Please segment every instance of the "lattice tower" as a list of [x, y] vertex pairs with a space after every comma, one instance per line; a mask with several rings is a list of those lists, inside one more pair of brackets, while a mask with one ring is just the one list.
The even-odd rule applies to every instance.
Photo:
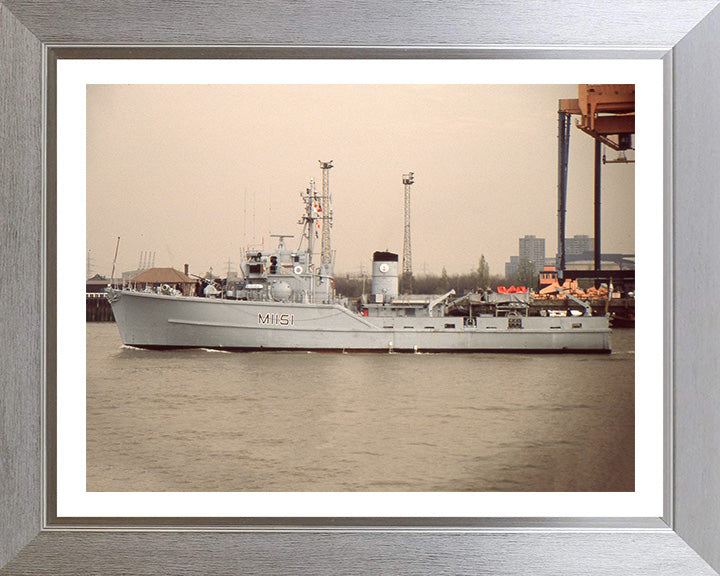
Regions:
[[329, 178], [329, 170], [333, 167], [332, 160], [328, 162], [319, 161], [322, 172], [321, 220], [322, 224], [321, 233], [321, 260], [322, 264], [331, 264], [332, 258], [330, 236], [331, 220], [332, 216], [331, 211], [331, 202]]
[[407, 288], [411, 289], [412, 275], [411, 233], [410, 208], [410, 192], [411, 186], [414, 182], [413, 171], [403, 175], [402, 179], [404, 186], [404, 238], [403, 249], [402, 274], [404, 281], [408, 283]]

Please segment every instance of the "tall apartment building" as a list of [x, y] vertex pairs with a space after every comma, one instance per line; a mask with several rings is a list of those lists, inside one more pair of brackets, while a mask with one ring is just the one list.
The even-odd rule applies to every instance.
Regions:
[[528, 235], [519, 239], [518, 250], [518, 255], [511, 256], [510, 261], [505, 263], [505, 274], [506, 278], [511, 278], [517, 275], [521, 265], [525, 262], [531, 262], [537, 275], [547, 263], [545, 255], [545, 238], [537, 238], [535, 235]]
[[533, 235], [527, 235], [519, 239], [519, 260], [524, 261], [533, 262], [536, 274], [541, 270], [545, 264], [545, 238], [538, 238]]

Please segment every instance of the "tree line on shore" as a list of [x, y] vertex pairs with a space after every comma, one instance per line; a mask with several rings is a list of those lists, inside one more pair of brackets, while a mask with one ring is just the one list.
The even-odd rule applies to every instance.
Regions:
[[[503, 275], [491, 275], [488, 263], [482, 254], [477, 268], [467, 273], [449, 275], [444, 267], [440, 274], [427, 274], [408, 278], [403, 276], [399, 277], [399, 285], [400, 293], [432, 294], [443, 294], [452, 289], [458, 294], [490, 289], [496, 291], [498, 286], [526, 286], [535, 289], [537, 282], [534, 273], [521, 267], [516, 275], [511, 278], [507, 278]], [[340, 276], [335, 277], [335, 286], [337, 293], [347, 297], [354, 298], [360, 297], [363, 293], [371, 293], [372, 276]]]

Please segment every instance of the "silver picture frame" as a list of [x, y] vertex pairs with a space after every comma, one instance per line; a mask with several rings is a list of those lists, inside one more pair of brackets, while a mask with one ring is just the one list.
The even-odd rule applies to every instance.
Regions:
[[[720, 103], [720, 11], [718, 0], [646, 0], [631, 2], [525, 2], [521, 0], [434, 2], [302, 2], [159, 1], [0, 0], [0, 196], [1, 200], [0, 317], [0, 574], [333, 574], [414, 574], [471, 573], [492, 574], [713, 575], [720, 569], [720, 391], [718, 385], [720, 347], [715, 336], [720, 308], [713, 298], [720, 280], [717, 254], [720, 168]], [[170, 522], [135, 519], [66, 520], [54, 514], [54, 406], [45, 384], [54, 364], [52, 340], [54, 301], [46, 292], [46, 274], [55, 267], [44, 241], [52, 242], [55, 232], [47, 191], [54, 187], [53, 105], [53, 64], [59, 57], [111, 57], [129, 50], [144, 57], [196, 57], [210, 53], [259, 58], [662, 58], [665, 72], [665, 266], [655, 273], [664, 290], [665, 366], [665, 510], [662, 518], [362, 519], [260, 519], [243, 523], [205, 519], [180, 519]]]

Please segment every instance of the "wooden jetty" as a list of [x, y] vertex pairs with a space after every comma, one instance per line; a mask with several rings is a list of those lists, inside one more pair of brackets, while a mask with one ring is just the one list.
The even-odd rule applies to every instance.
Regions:
[[86, 295], [86, 322], [114, 322], [114, 317], [110, 304], [105, 293], [93, 292], [88, 292]]

